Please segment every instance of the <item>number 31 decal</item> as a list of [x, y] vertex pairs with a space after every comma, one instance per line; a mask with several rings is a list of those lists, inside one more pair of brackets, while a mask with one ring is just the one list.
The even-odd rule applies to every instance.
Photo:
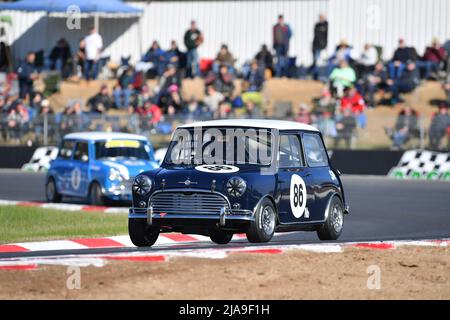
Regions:
[[298, 175], [293, 174], [291, 178], [290, 189], [290, 204], [292, 212], [294, 217], [298, 218], [302, 217], [305, 211], [307, 198], [306, 187], [304, 180]]

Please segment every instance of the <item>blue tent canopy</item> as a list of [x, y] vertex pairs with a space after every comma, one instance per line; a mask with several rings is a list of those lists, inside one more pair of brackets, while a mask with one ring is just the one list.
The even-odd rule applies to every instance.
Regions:
[[49, 13], [56, 13], [65, 14], [71, 6], [75, 6], [79, 8], [81, 14], [94, 15], [100, 15], [104, 14], [109, 15], [130, 15], [132, 16], [141, 15], [143, 10], [124, 3], [120, 0], [22, 0], [12, 3], [0, 3], [0, 10], [36, 11], [45, 11]]

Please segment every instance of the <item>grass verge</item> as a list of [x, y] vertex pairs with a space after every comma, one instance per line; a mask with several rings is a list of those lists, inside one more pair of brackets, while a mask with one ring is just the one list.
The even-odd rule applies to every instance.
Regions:
[[99, 212], [77, 212], [53, 210], [31, 207], [5, 206], [0, 206], [0, 243], [5, 243], [46, 240], [53, 239], [62, 239], [82, 237], [113, 236], [127, 233], [127, 214], [115, 214]]

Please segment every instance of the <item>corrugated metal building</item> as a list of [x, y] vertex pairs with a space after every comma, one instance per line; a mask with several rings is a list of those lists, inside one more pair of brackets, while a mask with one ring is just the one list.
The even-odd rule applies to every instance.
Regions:
[[[383, 58], [389, 58], [395, 49], [399, 36], [405, 38], [407, 43], [416, 47], [420, 55], [434, 36], [443, 41], [450, 39], [450, 0], [331, 0], [229, 1], [165, 1], [129, 2], [130, 4], [145, 9], [139, 25], [137, 19], [101, 19], [100, 30], [105, 42], [105, 55], [110, 55], [113, 60], [118, 61], [121, 56], [131, 55], [135, 62], [149, 46], [154, 39], [158, 40], [163, 48], [168, 48], [170, 40], [175, 39], [180, 43], [180, 48], [185, 49], [182, 43], [183, 35], [191, 20], [196, 19], [205, 36], [205, 41], [199, 51], [201, 57], [214, 57], [222, 43], [227, 43], [231, 51], [241, 63], [253, 57], [263, 43], [271, 45], [272, 39], [271, 29], [276, 20], [278, 14], [283, 14], [293, 30], [290, 55], [297, 57], [297, 63], [307, 65], [311, 63], [311, 46], [313, 34], [313, 27], [320, 13], [326, 13], [329, 21], [329, 41], [328, 52], [331, 53], [334, 47], [341, 39], [345, 39], [358, 50], [367, 42], [383, 46]], [[78, 39], [85, 35], [93, 20], [82, 20], [81, 30], [67, 30], [65, 18], [53, 18], [47, 19], [44, 13], [2, 12], [11, 15], [13, 22], [13, 53], [16, 60], [24, 56], [27, 51], [47, 48], [47, 53], [60, 36], [68, 38], [73, 48], [77, 47]]]

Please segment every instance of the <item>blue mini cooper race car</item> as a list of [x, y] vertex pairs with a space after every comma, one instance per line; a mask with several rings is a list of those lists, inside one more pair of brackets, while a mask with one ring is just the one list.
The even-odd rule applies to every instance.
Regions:
[[51, 164], [46, 177], [45, 191], [48, 202], [60, 202], [63, 196], [68, 196], [86, 198], [91, 205], [103, 205], [107, 200], [118, 201], [131, 201], [131, 184], [135, 176], [142, 172], [153, 169], [159, 166], [154, 159], [152, 145], [144, 136], [122, 133], [92, 132], [80, 132], [66, 135], [62, 140], [57, 158]]
[[336, 240], [343, 230], [344, 214], [349, 213], [339, 172], [331, 166], [321, 134], [317, 129], [311, 126], [294, 122], [270, 120], [221, 120], [201, 122], [178, 127], [174, 133], [163, 162], [159, 168], [144, 172], [135, 178], [132, 186], [133, 199], [129, 214], [129, 235], [135, 246], [152, 246], [161, 232], [172, 232], [193, 233], [209, 236], [214, 243], [225, 244], [231, 240], [234, 233], [246, 233], [248, 241], [256, 243], [270, 241], [276, 231], [316, 231], [321, 240]]

